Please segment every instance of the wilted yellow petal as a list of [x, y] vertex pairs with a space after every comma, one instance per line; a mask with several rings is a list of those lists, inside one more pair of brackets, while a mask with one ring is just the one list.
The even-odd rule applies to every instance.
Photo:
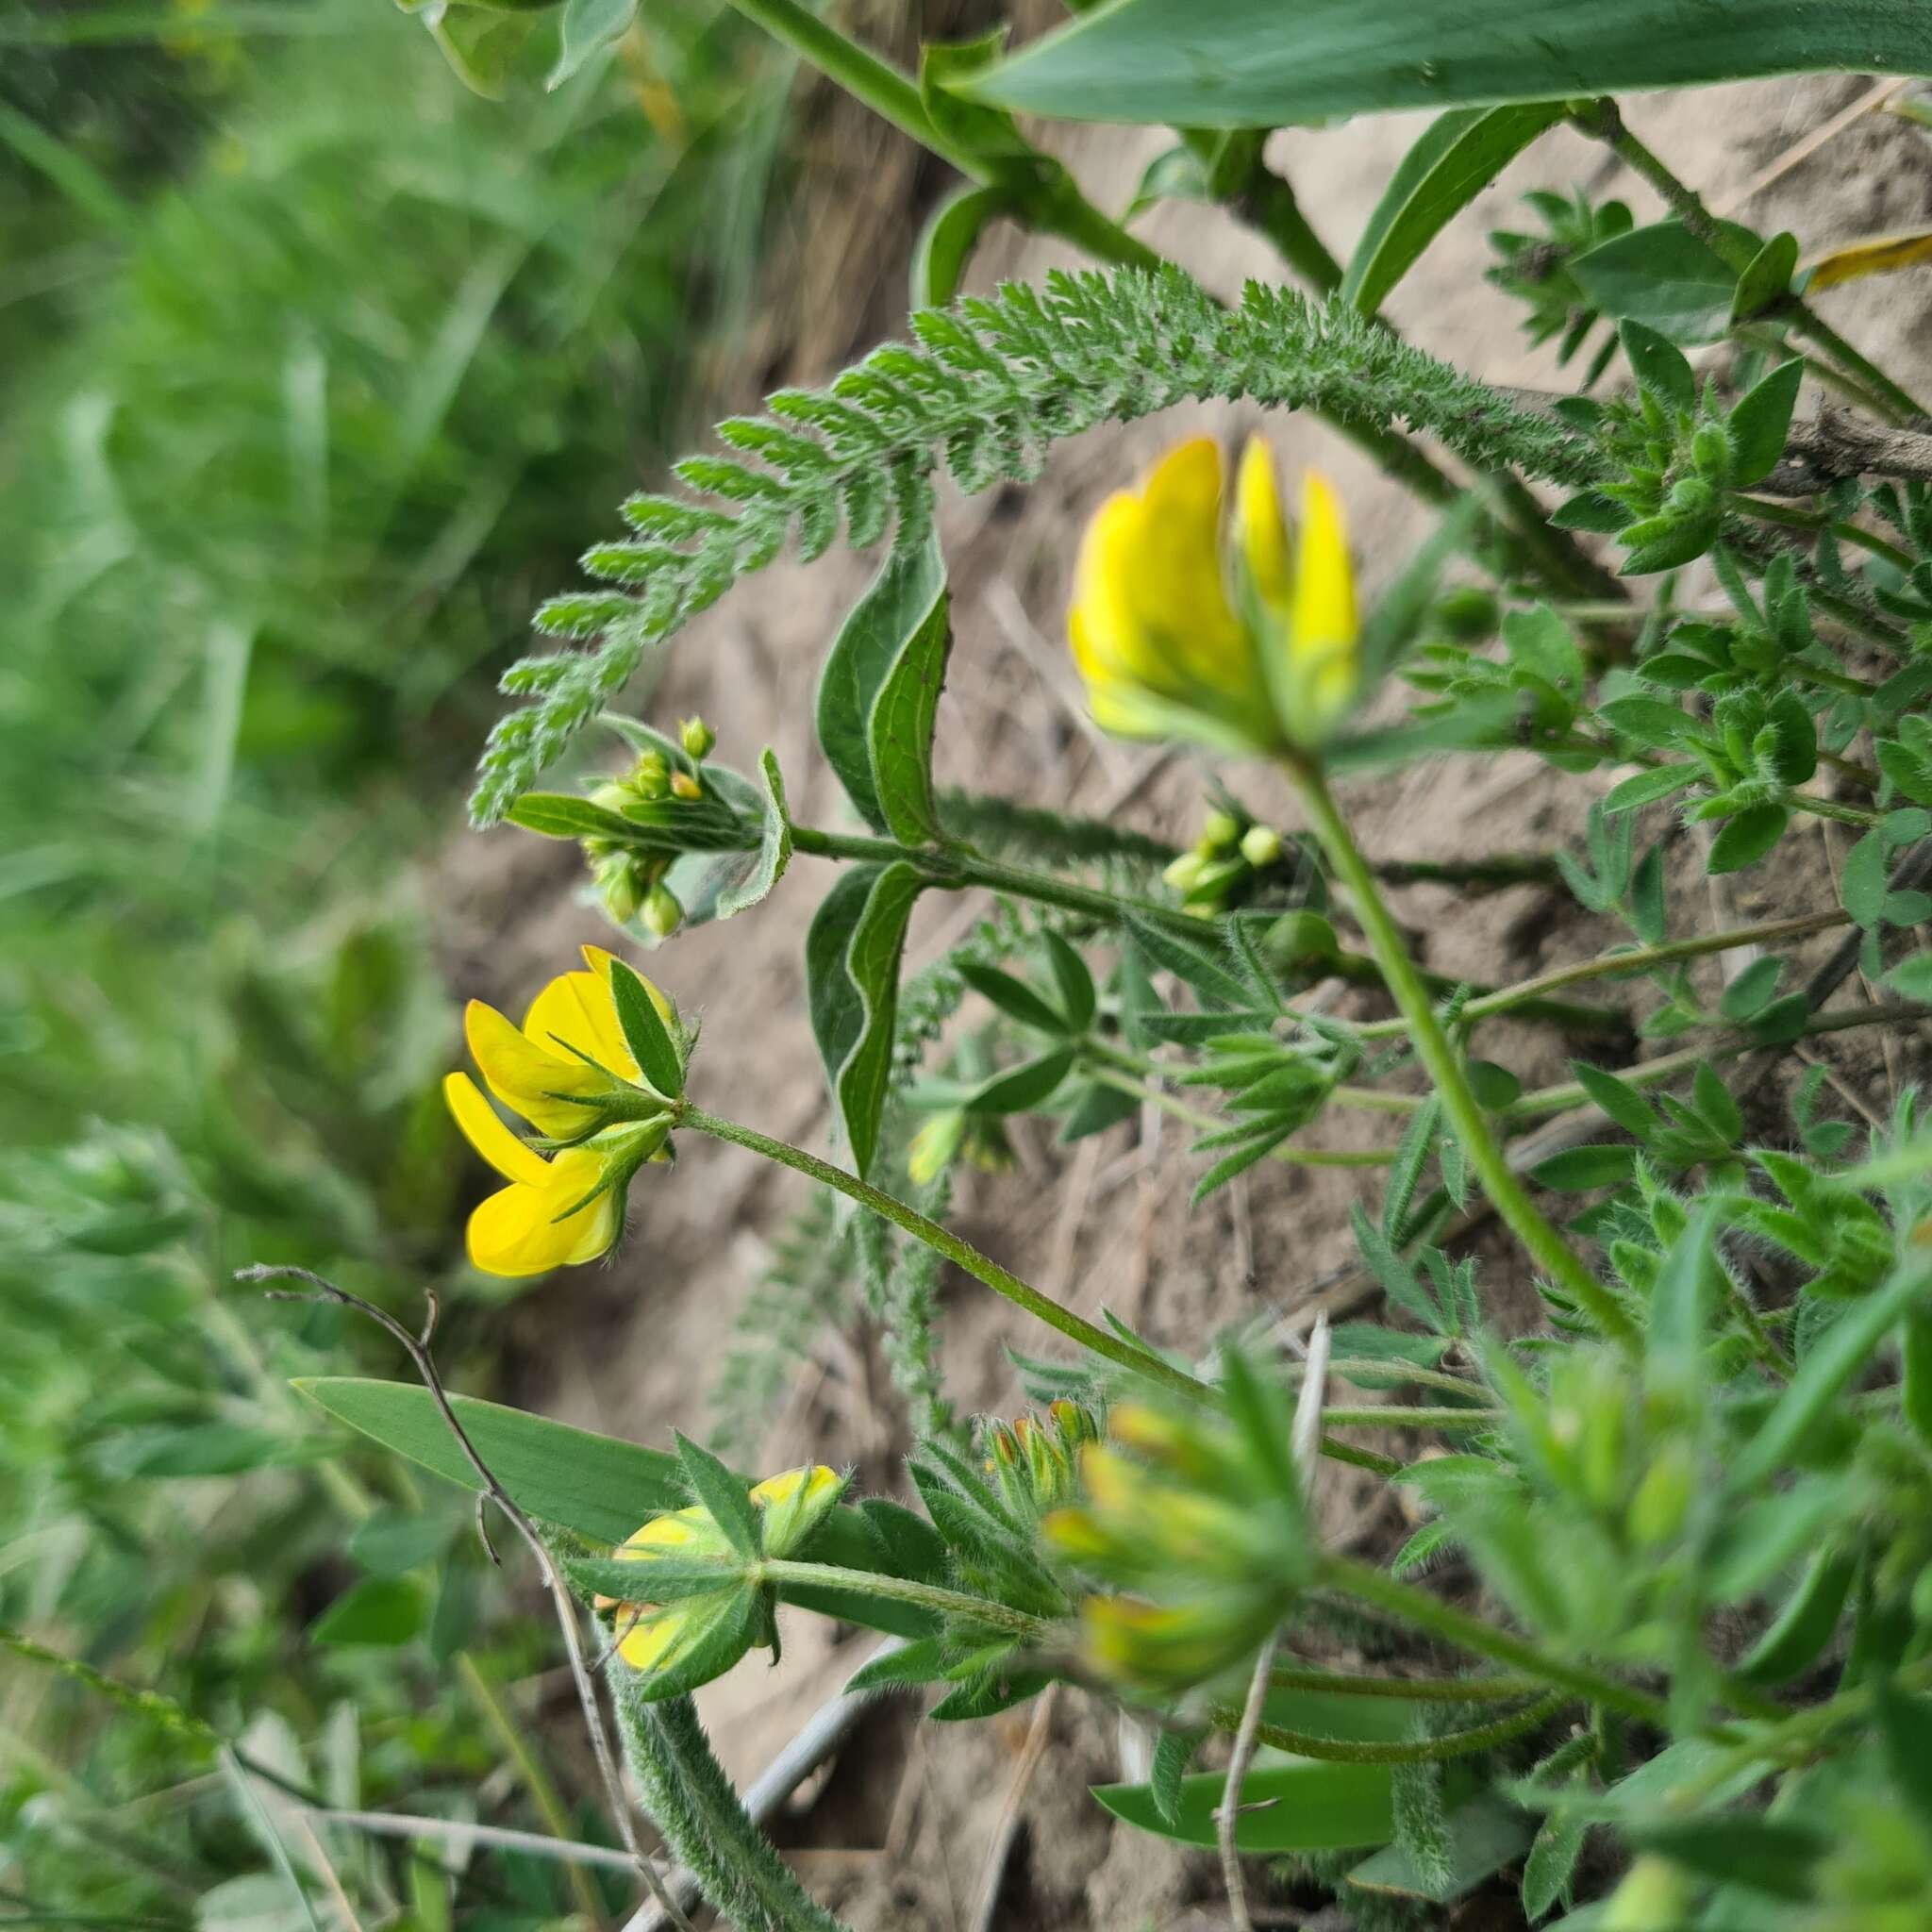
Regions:
[[609, 1076], [582, 1061], [544, 1051], [492, 1008], [473, 999], [465, 1009], [465, 1037], [471, 1052], [491, 1091], [545, 1134], [570, 1135], [586, 1124], [585, 1108], [567, 1096], [583, 1094], [588, 1099], [607, 1090]]
[[548, 1166], [544, 1159], [509, 1130], [468, 1074], [455, 1072], [444, 1078], [443, 1092], [451, 1114], [475, 1151], [507, 1180], [541, 1188], [548, 1179]]
[[531, 1003], [521, 1029], [529, 1041], [546, 1052], [574, 1061], [582, 1057], [624, 1079], [636, 1079], [638, 1071], [618, 1025], [607, 981], [591, 971], [563, 974], [547, 984]]
[[1807, 292], [1869, 276], [1932, 263], [1932, 231], [1920, 231], [1886, 237], [1874, 238], [1827, 252], [1811, 265], [1805, 286]]
[[1292, 586], [1288, 536], [1279, 498], [1274, 461], [1269, 446], [1259, 436], [1251, 436], [1245, 445], [1239, 468], [1237, 490], [1237, 535], [1241, 558], [1257, 596], [1270, 609], [1286, 614]]

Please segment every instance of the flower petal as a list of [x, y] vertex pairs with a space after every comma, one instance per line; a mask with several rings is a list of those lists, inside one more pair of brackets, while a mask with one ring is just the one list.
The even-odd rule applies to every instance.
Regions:
[[488, 1274], [515, 1278], [542, 1274], [558, 1267], [584, 1263], [608, 1251], [621, 1233], [623, 1204], [616, 1191], [607, 1190], [587, 1200], [601, 1176], [604, 1165], [593, 1154], [565, 1153], [547, 1162], [543, 1186], [515, 1184], [487, 1198], [472, 1214], [468, 1227], [468, 1253], [474, 1265]]
[[1240, 555], [1256, 595], [1265, 607], [1285, 614], [1289, 607], [1291, 586], [1288, 541], [1272, 453], [1262, 438], [1251, 435], [1245, 445], [1238, 473], [1236, 523]]
[[572, 972], [554, 978], [533, 999], [522, 1025], [526, 1039], [542, 1050], [575, 1061], [582, 1055], [621, 1078], [635, 1079], [639, 1071], [619, 1028], [607, 981], [592, 972]]
[[495, 1171], [509, 1181], [541, 1187], [547, 1179], [548, 1166], [544, 1159], [509, 1130], [468, 1074], [455, 1072], [444, 1078], [443, 1091], [450, 1112], [471, 1145]]
[[465, 1037], [471, 1052], [491, 1091], [545, 1134], [570, 1135], [586, 1124], [585, 1107], [564, 1096], [583, 1094], [587, 1102], [608, 1088], [608, 1076], [582, 1061], [545, 1052], [492, 1008], [473, 999], [465, 1009]]
[[1340, 649], [1352, 654], [1358, 635], [1355, 586], [1341, 503], [1324, 478], [1310, 470], [1304, 476], [1301, 524], [1293, 590], [1291, 655], [1325, 656]]

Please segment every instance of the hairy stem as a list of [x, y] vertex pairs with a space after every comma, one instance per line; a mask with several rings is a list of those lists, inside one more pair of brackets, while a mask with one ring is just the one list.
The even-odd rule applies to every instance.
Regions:
[[1538, 1268], [1587, 1312], [1606, 1335], [1630, 1348], [1638, 1344], [1638, 1332], [1617, 1299], [1606, 1290], [1538, 1208], [1511, 1170], [1470, 1086], [1459, 1056], [1442, 1029], [1429, 992], [1416, 970], [1369, 870], [1318, 769], [1298, 759], [1289, 766], [1332, 871], [1346, 889], [1392, 997], [1408, 1024], [1409, 1035], [1483, 1190]]
[[1198, 1398], [1211, 1395], [1208, 1386], [1155, 1355], [1082, 1318], [1021, 1279], [948, 1229], [858, 1176], [799, 1148], [684, 1103], [677, 1124], [741, 1147], [831, 1188], [919, 1240], [1015, 1306], [1090, 1352], [1182, 1393]]
[[[1513, 1009], [1541, 994], [1591, 979], [1644, 972], [1672, 962], [1757, 944], [1769, 944], [1805, 937], [1848, 923], [1849, 914], [1840, 910], [1801, 916], [1609, 954], [1550, 971], [1469, 1001], [1459, 1009], [1458, 1020], [1468, 1022]], [[1406, 1019], [1367, 1024], [1357, 1030], [1362, 1039], [1396, 1037], [1408, 1031]]]
[[[1495, 1748], [1541, 1727], [1567, 1705], [1576, 1702], [1575, 1692], [1560, 1689], [1540, 1698], [1523, 1709], [1485, 1724], [1432, 1738], [1405, 1740], [1341, 1740], [1262, 1723], [1258, 1734], [1261, 1742], [1314, 1759], [1362, 1764], [1396, 1764], [1443, 1761]], [[1225, 1725], [1232, 1713], [1217, 1712], [1217, 1721]]]
[[[1225, 1119], [1193, 1108], [1160, 1088], [1103, 1063], [1088, 1068], [1091, 1076], [1102, 1084], [1132, 1095], [1201, 1132], [1217, 1132], [1230, 1124]], [[1397, 1149], [1331, 1150], [1300, 1149], [1285, 1144], [1270, 1149], [1266, 1158], [1292, 1166], [1338, 1168], [1381, 1167], [1391, 1164], [1397, 1157]]]
[[902, 1602], [989, 1626], [1024, 1639], [1039, 1639], [1050, 1628], [1048, 1621], [992, 1600], [880, 1573], [792, 1559], [761, 1558], [746, 1574], [748, 1579], [780, 1585], [843, 1590], [881, 1599]]

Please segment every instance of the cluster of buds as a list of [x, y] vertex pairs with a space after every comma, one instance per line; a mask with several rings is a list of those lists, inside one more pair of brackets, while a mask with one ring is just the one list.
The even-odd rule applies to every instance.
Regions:
[[1554, 519], [1560, 525], [1614, 535], [1626, 552], [1621, 574], [1644, 575], [1680, 567], [1709, 551], [1719, 537], [1728, 495], [1762, 483], [1784, 453], [1802, 366], [1794, 360], [1779, 365], [1726, 409], [1675, 345], [1643, 325], [1625, 319], [1618, 331], [1637, 381], [1636, 402], [1572, 397], [1562, 406], [1563, 420], [1592, 433], [1620, 474], [1612, 480], [1566, 502]]
[[[615, 840], [592, 836], [580, 841], [596, 891], [611, 919], [622, 927], [638, 919], [655, 939], [668, 939], [683, 922], [684, 908], [663, 876], [674, 860], [672, 854], [642, 851]], [[715, 735], [700, 717], [692, 716], [679, 724], [678, 741], [687, 762], [675, 762], [660, 750], [642, 751], [628, 774], [604, 782], [590, 793], [591, 804], [623, 815], [641, 806], [659, 806], [671, 800], [694, 803], [707, 795], [699, 765], [715, 744]]]
[[1100, 1441], [1101, 1423], [1091, 1408], [1064, 1398], [1049, 1404], [1043, 1420], [1029, 1416], [990, 1424], [983, 1437], [987, 1470], [1001, 1498], [1020, 1522], [1035, 1526], [1049, 1514], [1073, 1505], [1079, 1492], [1079, 1459], [1086, 1445]]
[[1300, 856], [1274, 828], [1249, 818], [1231, 800], [1206, 813], [1196, 842], [1165, 869], [1164, 881], [1180, 895], [1186, 909], [1210, 918], [1254, 898], [1270, 874], [1277, 876]]
[[1310, 1576], [1316, 1550], [1299, 1478], [1289, 1450], [1292, 1419], [1282, 1392], [1243, 1371], [1243, 1399], [1224, 1419], [1208, 1411], [1123, 1404], [1108, 1414], [1108, 1441], [1086, 1443], [1077, 1459], [1082, 1501], [1046, 1516], [1043, 1539], [1070, 1569], [1095, 1586], [1081, 1600], [1081, 1650], [1085, 1668], [1126, 1692], [1165, 1699], [1210, 1683], [1245, 1665], [1271, 1631], [1279, 1626]]

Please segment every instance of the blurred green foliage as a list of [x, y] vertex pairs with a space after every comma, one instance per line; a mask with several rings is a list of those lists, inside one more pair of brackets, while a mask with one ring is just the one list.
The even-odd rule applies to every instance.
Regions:
[[[275, 9], [112, 8], [16, 4], [0, 11], [0, 1623], [177, 1704], [296, 1787], [348, 1804], [437, 1806], [505, 1762], [516, 1699], [492, 1694], [541, 1655], [523, 1621], [479, 1625], [468, 1511], [341, 1443], [286, 1383], [362, 1345], [338, 1311], [268, 1307], [228, 1280], [245, 1261], [310, 1263], [400, 1308], [440, 1281], [449, 1308], [441, 1344], [452, 1377], [490, 1381], [491, 1328], [476, 1277], [451, 1268], [464, 1174], [435, 1088], [455, 1040], [413, 870], [441, 839], [493, 664], [518, 647], [539, 596], [567, 579], [581, 529], [649, 470], [742, 302], [775, 171], [786, 71], [700, 0], [661, 8], [618, 53], [543, 95], [551, 27], [534, 39], [509, 111], [465, 93], [418, 24], [360, 0]], [[0, 1910], [172, 1924], [305, 1923], [280, 1864], [325, 1858], [369, 1918], [431, 1924], [452, 1907], [538, 1924], [587, 1902], [561, 1865], [522, 1859], [450, 1882], [407, 1844], [320, 1836], [222, 1772], [204, 1737], [115, 1707], [80, 1680], [0, 1662]], [[581, 1830], [522, 1773], [485, 1783], [486, 1807], [521, 1825]]]

